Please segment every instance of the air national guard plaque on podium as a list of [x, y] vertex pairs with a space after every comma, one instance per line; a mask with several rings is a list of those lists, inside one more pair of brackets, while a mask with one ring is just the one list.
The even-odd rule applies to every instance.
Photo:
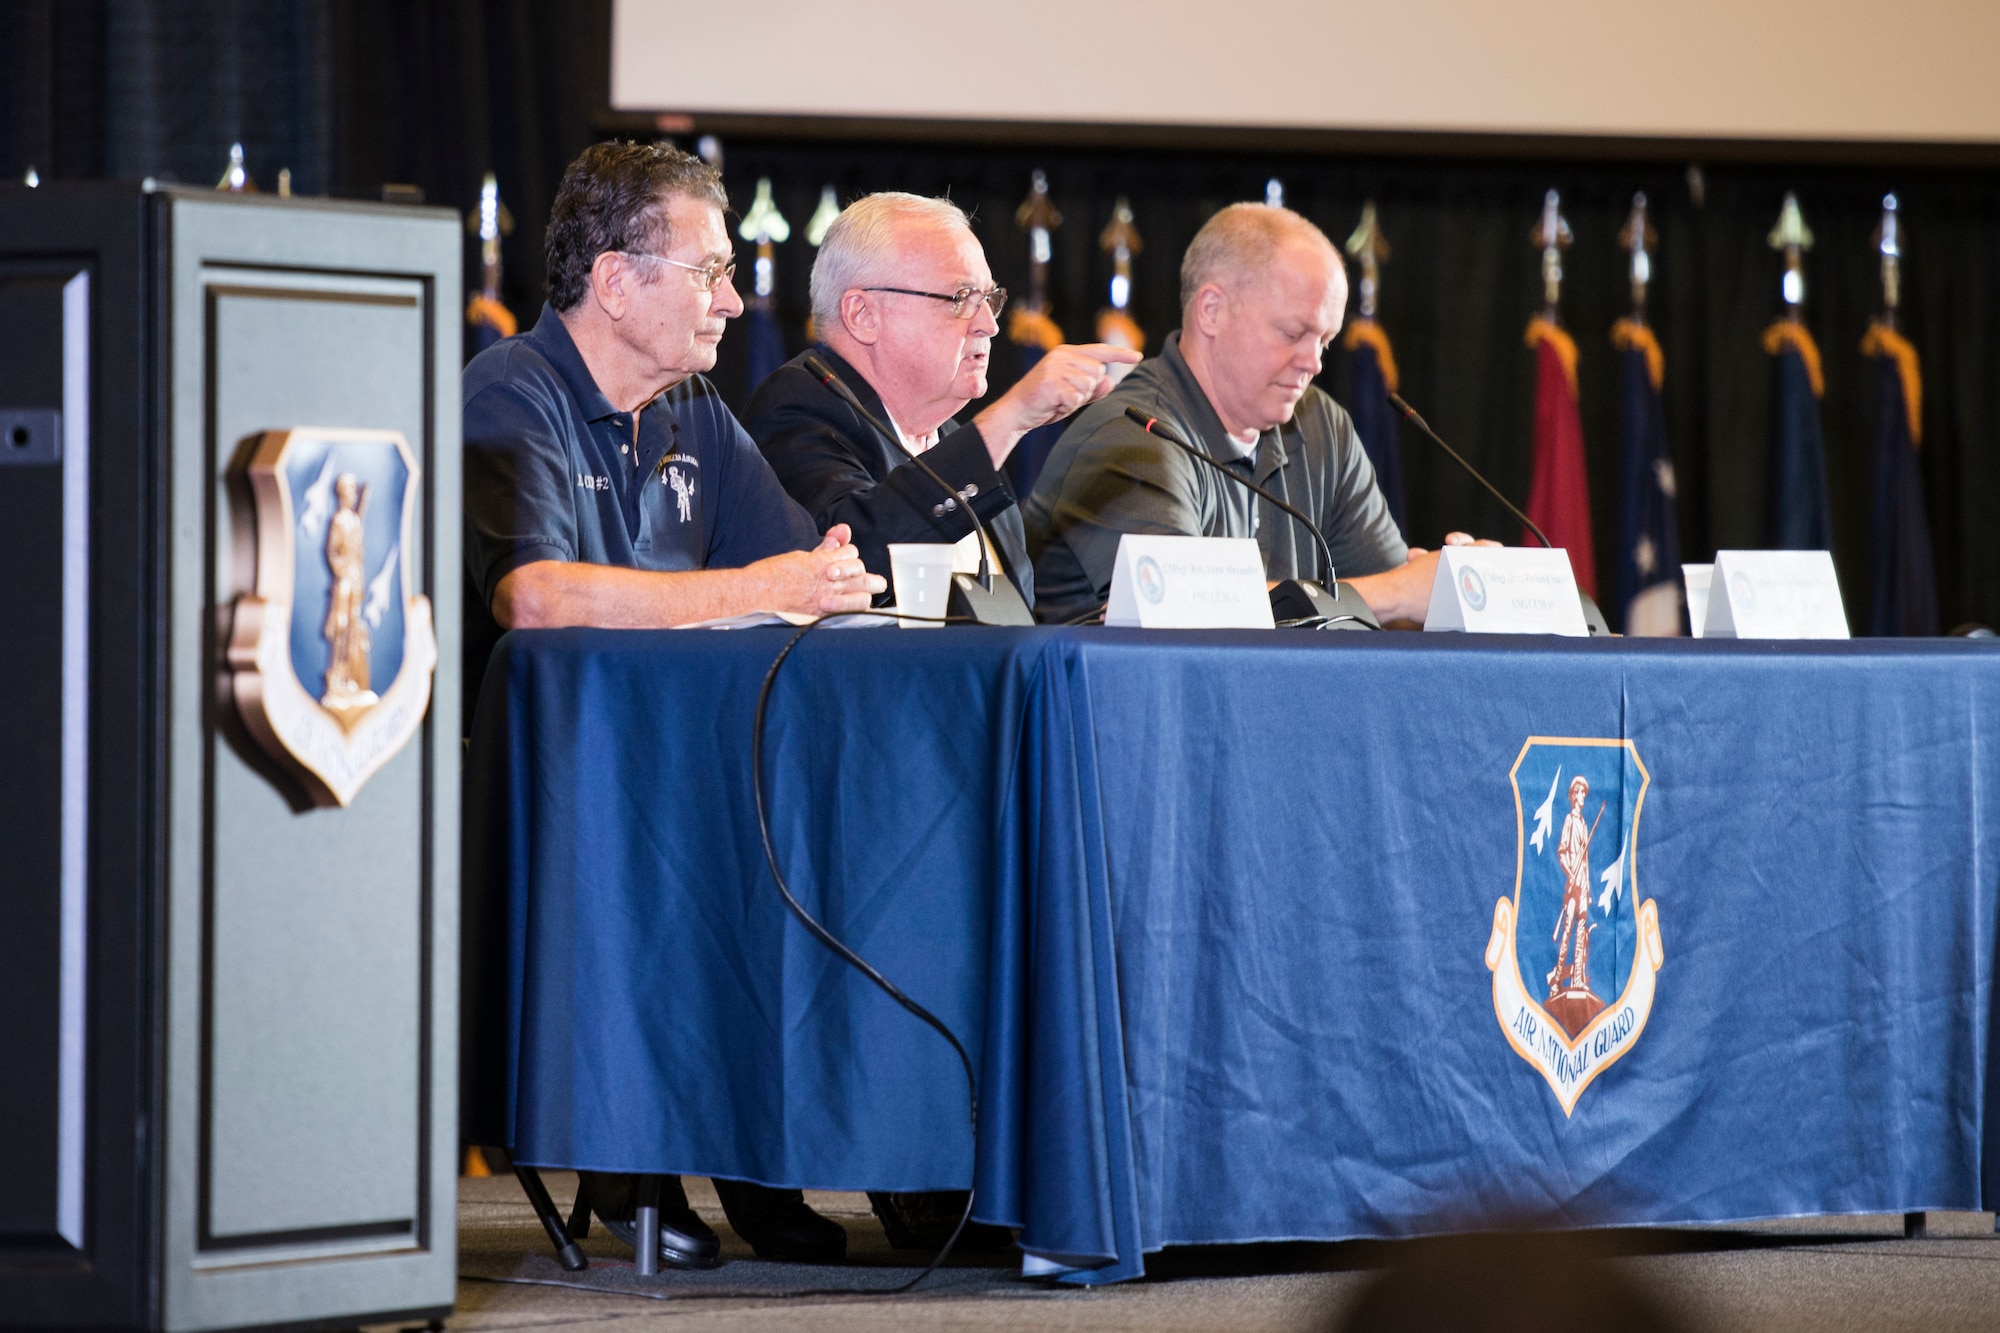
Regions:
[[428, 706], [437, 654], [429, 598], [410, 594], [407, 567], [420, 473], [405, 437], [394, 431], [300, 427], [264, 433], [247, 466], [255, 535], [238, 532], [238, 547], [255, 546], [255, 592], [236, 599], [227, 654], [235, 703], [249, 733], [279, 764], [299, 778], [316, 805], [347, 807], [367, 780], [417, 732]]

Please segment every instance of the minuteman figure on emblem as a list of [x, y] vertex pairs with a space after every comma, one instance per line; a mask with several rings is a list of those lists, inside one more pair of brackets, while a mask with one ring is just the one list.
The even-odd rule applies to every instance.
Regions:
[[668, 482], [674, 491], [678, 505], [678, 517], [681, 522], [689, 522], [692, 518], [691, 500], [694, 492], [693, 486], [678, 467], [671, 467], [667, 473]]

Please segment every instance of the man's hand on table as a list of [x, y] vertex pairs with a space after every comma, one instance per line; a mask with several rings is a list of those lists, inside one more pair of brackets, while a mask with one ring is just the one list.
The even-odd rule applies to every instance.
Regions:
[[868, 610], [874, 596], [886, 590], [886, 580], [867, 572], [846, 524], [837, 524], [828, 530], [820, 545], [812, 550], [782, 554], [746, 567], [745, 575], [760, 575], [770, 581], [771, 601], [759, 603], [757, 608], [814, 615]]
[[494, 592], [493, 615], [503, 629], [579, 626], [606, 628], [663, 628], [756, 611], [783, 611], [815, 616], [841, 611], [864, 611], [886, 586], [884, 578], [867, 573], [845, 523], [832, 527], [815, 549], [780, 554], [737, 569], [660, 572], [548, 559], [523, 565], [503, 576]]
[[[1393, 622], [1405, 622], [1420, 626], [1426, 616], [1439, 553], [1422, 548], [1410, 547], [1406, 564], [1396, 569], [1344, 581], [1352, 584], [1386, 628]], [[1443, 539], [1446, 546], [1501, 546], [1501, 542], [1473, 538], [1464, 532], [1451, 532]]]

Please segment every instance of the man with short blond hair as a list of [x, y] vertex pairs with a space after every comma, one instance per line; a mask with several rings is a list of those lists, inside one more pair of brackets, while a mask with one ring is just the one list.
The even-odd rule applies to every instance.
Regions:
[[[1312, 383], [1344, 318], [1348, 290], [1343, 262], [1329, 239], [1308, 220], [1282, 207], [1237, 203], [1216, 213], [1191, 242], [1182, 266], [1182, 327], [1101, 401], [1081, 412], [1054, 449], [1023, 509], [1030, 553], [1036, 561], [1037, 611], [1044, 621], [1085, 617], [1107, 599], [1119, 539], [1126, 533], [1254, 537], [1263, 551], [1269, 580], [1338, 578], [1353, 585], [1383, 622], [1423, 620], [1437, 555], [1407, 546], [1394, 523], [1348, 413]], [[1325, 534], [1336, 568], [1326, 570], [1312, 536], [1281, 510], [1143, 429], [1125, 415], [1127, 407], [1140, 407], [1236, 475], [1272, 491], [1312, 517]], [[1472, 541], [1454, 532], [1448, 545]]]
[[[797, 358], [772, 374], [751, 396], [745, 422], [784, 486], [824, 530], [845, 525], [869, 570], [886, 575], [889, 543], [957, 543], [959, 569], [978, 567], [978, 537], [966, 508], [976, 510], [995, 543], [988, 560], [1034, 604], [1033, 576], [1015, 497], [999, 469], [1024, 434], [1102, 396], [1112, 385], [1106, 366], [1136, 362], [1137, 353], [1104, 345], [1058, 347], [962, 429], [955, 415], [986, 392], [990, 350], [1007, 293], [997, 287], [966, 215], [949, 201], [890, 191], [865, 197], [848, 206], [829, 228], [814, 264], [810, 291], [822, 360], [896, 436], [888, 440]], [[956, 493], [950, 497], [912, 459], [917, 456]]]

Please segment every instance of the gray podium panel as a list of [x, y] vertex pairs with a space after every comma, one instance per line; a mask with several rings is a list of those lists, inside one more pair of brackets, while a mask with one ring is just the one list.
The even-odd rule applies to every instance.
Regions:
[[[343, 1326], [442, 1314], [455, 1292], [460, 547], [458, 370], [462, 230], [449, 212], [105, 186], [0, 191], [0, 663], [0, 1005], [0, 1305], [8, 1327], [178, 1329]], [[309, 454], [320, 470], [273, 508], [270, 460]], [[328, 750], [348, 755], [346, 770], [323, 772]]]

